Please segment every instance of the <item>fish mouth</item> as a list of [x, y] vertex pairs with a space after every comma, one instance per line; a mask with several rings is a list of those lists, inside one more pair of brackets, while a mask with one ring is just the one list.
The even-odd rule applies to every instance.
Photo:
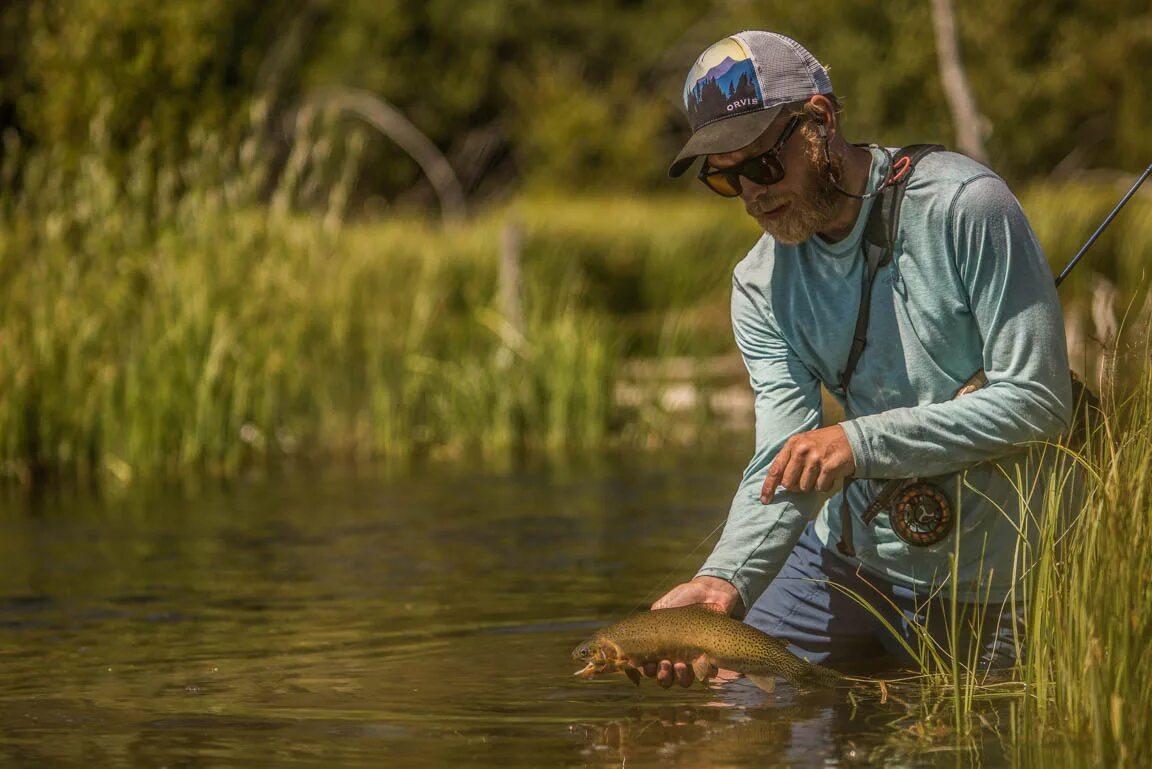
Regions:
[[594, 640], [589, 640], [582, 643], [572, 651], [571, 656], [574, 659], [581, 662], [593, 662], [604, 658], [603, 652], [598, 644]]
[[598, 639], [592, 639], [582, 643], [573, 650], [572, 657], [578, 661], [603, 663], [614, 659], [619, 656], [618, 651], [613, 644], [604, 642]]
[[585, 679], [611, 671], [615, 668], [616, 650], [613, 646], [596, 639], [591, 639], [581, 644], [573, 650], [572, 657], [581, 663], [585, 663], [584, 667], [572, 674]]

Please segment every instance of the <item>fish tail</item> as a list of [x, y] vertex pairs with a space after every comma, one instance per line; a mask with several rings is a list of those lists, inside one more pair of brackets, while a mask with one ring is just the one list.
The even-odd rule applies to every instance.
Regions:
[[842, 683], [843, 676], [835, 670], [797, 658], [794, 665], [789, 665], [787, 670], [782, 670], [780, 674], [795, 686], [803, 686], [834, 687]]
[[814, 664], [812, 664], [811, 677], [813, 682], [820, 686], [827, 687], [834, 687], [843, 682], [843, 676], [838, 672], [830, 668]]

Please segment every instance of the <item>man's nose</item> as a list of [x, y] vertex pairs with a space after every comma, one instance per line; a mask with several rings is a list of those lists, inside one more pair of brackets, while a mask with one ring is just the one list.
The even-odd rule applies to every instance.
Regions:
[[750, 203], [763, 196], [767, 189], [767, 185], [759, 184], [741, 176], [740, 179], [740, 193], [741, 197], [746, 203]]

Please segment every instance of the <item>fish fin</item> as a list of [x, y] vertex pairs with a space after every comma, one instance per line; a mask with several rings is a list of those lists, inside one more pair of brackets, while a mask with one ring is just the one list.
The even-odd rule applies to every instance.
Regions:
[[711, 661], [707, 655], [702, 654], [692, 660], [691, 665], [693, 672], [696, 678], [703, 683], [707, 681], [710, 676], [712, 665]]
[[736, 680], [742, 676], [743, 674], [737, 671], [720, 668], [717, 672], [713, 679], [721, 683], [727, 683]]
[[622, 672], [628, 677], [630, 681], [637, 686], [640, 686], [641, 677], [639, 672], [635, 667], [629, 666], [622, 667]]
[[766, 692], [771, 693], [775, 690], [775, 686], [776, 680], [774, 675], [768, 674], [761, 675], [753, 674], [745, 674], [748, 679], [757, 686]]

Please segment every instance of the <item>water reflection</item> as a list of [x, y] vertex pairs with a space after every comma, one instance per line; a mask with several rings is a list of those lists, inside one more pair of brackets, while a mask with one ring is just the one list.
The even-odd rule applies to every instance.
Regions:
[[691, 570], [701, 554], [685, 556], [721, 519], [742, 459], [730, 456], [613, 457], [590, 463], [493, 472], [441, 467], [399, 478], [327, 474], [251, 482], [191, 495], [143, 492], [112, 498], [61, 495], [38, 500], [34, 509], [9, 495], [0, 509], [0, 762], [49, 766], [376, 766], [403, 767], [677, 766], [694, 767], [867, 765], [879, 761], [908, 766], [953, 765], [955, 754], [923, 754], [891, 747], [889, 723], [906, 715], [898, 705], [861, 700], [854, 705], [838, 692], [763, 691], [738, 682], [719, 689], [661, 690], [651, 682], [637, 689], [623, 681], [577, 681], [569, 653], [590, 629], [624, 615]]
[[662, 705], [654, 703], [629, 709], [625, 718], [580, 725], [578, 731], [588, 745], [583, 754], [605, 765], [698, 767], [702, 769], [733, 769], [737, 767], [801, 767], [897, 765], [910, 766], [950, 766], [955, 757], [916, 755], [914, 751], [901, 750], [891, 742], [891, 724], [907, 715], [901, 706], [870, 701], [849, 702], [842, 692], [823, 691], [799, 692], [785, 685], [770, 695], [740, 681], [713, 690], [707, 700], [698, 704]]

